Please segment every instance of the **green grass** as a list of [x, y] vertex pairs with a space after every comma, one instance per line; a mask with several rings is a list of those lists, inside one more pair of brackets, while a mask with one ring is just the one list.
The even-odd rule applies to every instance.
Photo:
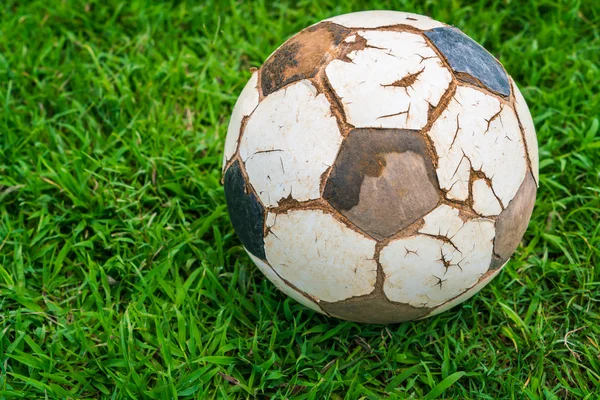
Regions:
[[[141, 1], [3, 0], [0, 6], [0, 398], [258, 398], [355, 399], [359, 398], [558, 399], [600, 398], [600, 8], [595, 0], [535, 0], [352, 2], [352, 9], [335, 0], [302, 0], [297, 7], [280, 2], [192, 1], [169, 4]], [[384, 327], [341, 322], [317, 315], [277, 292], [246, 257], [230, 225], [220, 182], [220, 162], [229, 113], [249, 74], [286, 38], [307, 25], [338, 13], [372, 8], [399, 9], [420, 12], [459, 27], [496, 54], [522, 88], [535, 120], [540, 143], [541, 182], [534, 214], [523, 244], [505, 270], [475, 298], [449, 312], [427, 320]]]

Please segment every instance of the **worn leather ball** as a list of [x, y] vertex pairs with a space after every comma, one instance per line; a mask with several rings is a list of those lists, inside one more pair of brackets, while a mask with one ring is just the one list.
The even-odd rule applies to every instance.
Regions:
[[374, 11], [341, 15], [307, 27], [280, 46], [252, 76], [239, 97], [231, 117], [224, 150], [224, 189], [232, 224], [249, 256], [268, 279], [286, 294], [316, 312], [348, 320], [369, 323], [391, 323], [427, 317], [442, 312], [470, 298], [500, 272], [521, 241], [534, 206], [538, 177], [538, 150], [534, 125], [524, 97], [498, 60], [460, 30], [424, 16], [400, 12]]

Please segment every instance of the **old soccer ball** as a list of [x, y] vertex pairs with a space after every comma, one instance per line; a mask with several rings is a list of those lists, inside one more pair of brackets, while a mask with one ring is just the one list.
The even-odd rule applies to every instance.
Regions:
[[424, 16], [400, 12], [374, 11], [340, 15], [306, 28], [279, 47], [253, 75], [241, 93], [232, 114], [226, 140], [223, 169], [226, 200], [234, 229], [254, 263], [279, 289], [307, 307], [327, 315], [358, 322], [390, 323], [422, 318], [442, 312], [470, 298], [498, 274], [516, 248], [526, 229], [534, 204], [538, 180], [538, 149], [533, 122], [523, 96], [499, 62], [477, 43], [457, 29]]

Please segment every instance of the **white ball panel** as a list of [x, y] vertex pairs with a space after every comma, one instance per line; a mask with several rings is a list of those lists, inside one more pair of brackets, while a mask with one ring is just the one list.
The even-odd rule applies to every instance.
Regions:
[[482, 278], [475, 284], [463, 293], [456, 297], [443, 304], [424, 317], [425, 318], [439, 314], [452, 308], [470, 299], [482, 289], [497, 276], [507, 263], [504, 263], [501, 267], [494, 271], [490, 274]]
[[420, 235], [393, 241], [380, 252], [380, 261], [385, 275], [384, 292], [390, 300], [409, 304], [415, 307], [433, 306], [441, 303], [448, 294], [438, 286], [439, 278], [444, 276], [445, 270], [444, 265], [439, 260], [442, 250], [443, 242], [431, 237]]
[[[429, 105], [437, 105], [452, 79], [450, 72], [445, 68], [436, 54], [427, 44], [422, 36], [413, 33], [384, 31], [362, 31], [357, 34], [367, 40], [368, 47], [362, 50], [350, 52], [347, 56], [352, 62], [334, 60], [326, 66], [326, 75], [332, 87], [341, 100], [348, 122], [356, 127], [370, 127], [408, 129], [421, 129], [427, 124]], [[398, 82], [411, 75], [416, 75], [416, 80], [408, 86], [398, 86]]]
[[384, 291], [390, 300], [409, 304], [418, 307], [433, 307], [443, 303], [458, 295], [473, 285], [488, 268], [491, 260], [494, 234], [494, 223], [489, 219], [473, 219], [464, 223], [453, 209], [445, 204], [430, 213], [420, 232], [432, 235], [445, 236], [451, 243], [432, 237], [418, 234], [412, 237], [397, 239], [388, 244], [380, 253], [380, 262], [386, 276]]
[[279, 214], [274, 218], [266, 218], [272, 223], [265, 238], [265, 251], [268, 262], [283, 278], [291, 282], [303, 291], [320, 300], [332, 302], [367, 294], [373, 291], [377, 275], [377, 266], [374, 260], [375, 242], [348, 228], [333, 217], [320, 210], [296, 210], [283, 214]]
[[277, 206], [279, 201], [291, 195], [294, 200], [303, 201], [320, 198], [321, 176], [334, 161], [342, 140], [335, 118], [331, 114], [330, 105], [323, 94], [317, 94], [316, 89], [308, 80], [302, 80], [267, 96], [259, 105], [248, 122], [240, 144], [240, 155], [243, 161], [251, 183], [264, 205], [268, 207]]
[[223, 167], [224, 168], [227, 162], [232, 158], [236, 151], [240, 134], [242, 121], [244, 117], [250, 115], [258, 105], [259, 99], [259, 93], [257, 88], [258, 76], [258, 72], [253, 72], [252, 76], [243, 89], [234, 106], [228, 127], [224, 150]]
[[281, 279], [269, 265], [262, 260], [256, 257], [247, 251], [247, 253], [255, 264], [264, 275], [282, 292], [308, 308], [320, 313], [324, 313], [323, 312], [314, 301], [309, 300], [308, 298], [297, 291]]
[[459, 209], [443, 204], [424, 216], [424, 224], [419, 230], [419, 232], [431, 235], [439, 235], [451, 238], [462, 228], [464, 224], [463, 220], [459, 216]]
[[478, 145], [473, 147], [481, 157], [477, 157], [478, 164], [473, 162], [474, 169], [483, 171], [491, 180], [494, 191], [504, 205], [508, 205], [519, 189], [527, 172], [527, 155], [516, 115], [512, 108], [505, 106], [499, 116], [490, 123], [488, 132], [484, 136], [485, 140], [481, 141]]
[[525, 176], [527, 168], [525, 149], [516, 117], [511, 108], [506, 106], [501, 107], [499, 100], [478, 90], [468, 87], [459, 86], [453, 98], [446, 109], [433, 125], [428, 133], [435, 145], [438, 157], [438, 167], [436, 171], [441, 188], [448, 190], [448, 198], [459, 200], [467, 200], [469, 193], [468, 184], [471, 170], [481, 171], [491, 180], [494, 191], [506, 206], [517, 192]]
[[408, 25], [421, 30], [427, 30], [445, 26], [444, 24], [425, 16], [417, 14], [403, 12], [379, 10], [373, 11], [364, 11], [340, 15], [326, 20], [349, 28], [374, 28], [398, 25]]
[[494, 216], [499, 214], [502, 212], [502, 208], [500, 204], [491, 189], [485, 181], [484, 179], [476, 179], [473, 183], [473, 209], [482, 216]]

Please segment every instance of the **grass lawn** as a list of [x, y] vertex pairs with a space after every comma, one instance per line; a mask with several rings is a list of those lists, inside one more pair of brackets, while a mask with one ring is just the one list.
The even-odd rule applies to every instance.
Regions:
[[[600, 10], [597, 0], [390, 1], [369, 1], [303, 0], [295, 7], [279, 1], [175, 1], [170, 4], [138, 0], [3, 0], [0, 4], [0, 398], [292, 398], [323, 399], [328, 398], [599, 399], [600, 391]], [[334, 14], [372, 8], [398, 9], [423, 13], [459, 27], [494, 53], [521, 87], [534, 116], [540, 144], [541, 181], [536, 208], [524, 240], [506, 269], [483, 291], [460, 307], [423, 321], [386, 326], [363, 325], [326, 319], [280, 294], [249, 261], [231, 227], [220, 182], [222, 149], [231, 108], [250, 74], [286, 38], [306, 26]]]

